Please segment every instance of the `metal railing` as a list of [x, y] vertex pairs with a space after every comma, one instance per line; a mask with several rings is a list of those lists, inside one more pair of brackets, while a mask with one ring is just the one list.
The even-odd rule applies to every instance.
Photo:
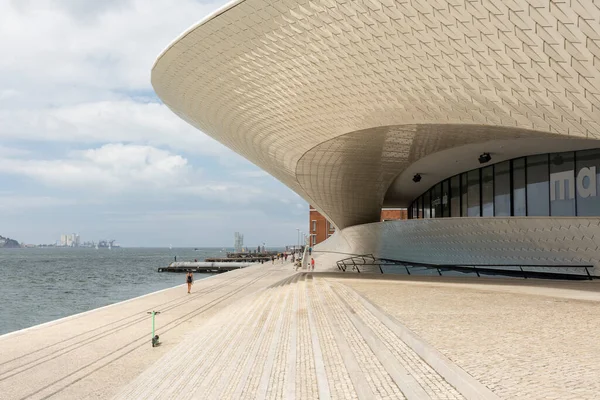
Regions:
[[[477, 265], [431, 264], [402, 261], [375, 257], [373, 254], [364, 254], [362, 255], [356, 255], [339, 260], [336, 264], [339, 270], [345, 272], [350, 268], [351, 271], [355, 271], [360, 274], [362, 268], [365, 272], [366, 267], [377, 267], [380, 273], [384, 273], [383, 267], [390, 266], [396, 266], [403, 267], [407, 275], [412, 275], [411, 270], [418, 267], [437, 271], [438, 276], [442, 276], [444, 271], [453, 271], [467, 273], [474, 273], [479, 277], [482, 275], [497, 275], [521, 277], [525, 279], [530, 278], [577, 279], [586, 279], [591, 280], [599, 277], [591, 274], [589, 269], [594, 267], [591, 265], [534, 265], [530, 264], [514, 265], [487, 265], [481, 264]], [[525, 268], [544, 268], [555, 269], [562, 268], [579, 270], [583, 273], [578, 274], [561, 271], [552, 272], [540, 270], [529, 270]], [[519, 268], [517, 269], [504, 269], [501, 267], [510, 268]]]

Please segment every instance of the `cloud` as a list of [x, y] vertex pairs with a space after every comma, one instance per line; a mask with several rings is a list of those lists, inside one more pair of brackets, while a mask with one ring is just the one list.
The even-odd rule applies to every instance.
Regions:
[[0, 193], [0, 208], [3, 214], [23, 210], [30, 210], [34, 208], [43, 208], [61, 206], [66, 206], [76, 204], [76, 200], [47, 196], [28, 196], [16, 195], [12, 193]]
[[[178, 0], [175, 6], [168, 0], [12, 0], [0, 2], [0, 38], [0, 81], [0, 191], [0, 206], [13, 211], [3, 214], [1, 232], [29, 242], [53, 242], [60, 233], [78, 231], [94, 236], [109, 235], [129, 244], [144, 245], [166, 243], [229, 243], [233, 230], [244, 231], [250, 241], [253, 229], [257, 237], [265, 237], [264, 224], [275, 227], [291, 218], [304, 220], [304, 212], [294, 205], [301, 202], [297, 195], [224, 146], [184, 122], [157, 99], [150, 84], [150, 70], [158, 54], [183, 31], [228, 1]], [[192, 239], [181, 226], [193, 227], [201, 220], [204, 228]], [[127, 223], [113, 225], [116, 221], [105, 216], [108, 211], [127, 219]], [[279, 233], [268, 231], [274, 236], [266, 240], [281, 239]]]
[[161, 103], [139, 103], [127, 98], [116, 101], [104, 101], [40, 109], [0, 110], [0, 138], [8, 140], [35, 141], [49, 141], [69, 143], [94, 143], [117, 142], [142, 143], [154, 146], [164, 146], [177, 150], [184, 150], [192, 154], [212, 155], [218, 157], [231, 154], [231, 150], [191, 126], [176, 116]]
[[0, 37], [13, 39], [0, 41], [0, 71], [11, 72], [9, 76], [26, 78], [31, 85], [78, 85], [84, 88], [97, 88], [104, 90], [148, 88], [150, 70], [156, 55], [185, 29], [221, 5], [224, 1], [202, 2], [191, 0], [178, 0], [176, 5], [169, 1], [153, 0], [107, 1], [51, 0], [19, 1], [0, 2]]
[[58, 160], [31, 160], [8, 158], [0, 158], [0, 172], [11, 174], [23, 175], [41, 182], [49, 186], [55, 186], [76, 188], [83, 187], [93, 190], [102, 190], [119, 191], [146, 188], [161, 188], [188, 183], [192, 171], [185, 158], [170, 153], [166, 151], [147, 146], [115, 144], [108, 144], [99, 148], [72, 152], [70, 158]]

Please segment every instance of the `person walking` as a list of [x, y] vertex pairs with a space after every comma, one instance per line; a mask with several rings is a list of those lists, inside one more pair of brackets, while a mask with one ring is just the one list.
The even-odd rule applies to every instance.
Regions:
[[309, 256], [312, 255], [312, 247], [309, 247], [308, 250]]
[[311, 258], [311, 270], [314, 271], [315, 263], [315, 262], [314, 258]]
[[188, 289], [188, 292], [186, 293], [190, 294], [191, 293], [191, 289], [193, 282], [193, 273], [190, 271], [188, 271], [186, 277], [186, 281]]
[[273, 255], [271, 255], [271, 260], [273, 265], [274, 264], [274, 260], [275, 260]]

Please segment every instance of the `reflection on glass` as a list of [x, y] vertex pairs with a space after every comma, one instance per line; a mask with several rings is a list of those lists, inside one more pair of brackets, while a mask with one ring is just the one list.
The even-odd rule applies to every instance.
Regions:
[[468, 210], [467, 215], [470, 217], [474, 217], [481, 216], [480, 191], [480, 170], [472, 170], [467, 173], [468, 185], [467, 191], [468, 193]]
[[456, 175], [450, 179], [450, 188], [451, 192], [450, 207], [450, 217], [461, 217], [460, 208], [460, 176]]
[[423, 196], [424, 201], [423, 205], [424, 213], [424, 218], [431, 218], [431, 212], [430, 203], [431, 195], [430, 197], [431, 190], [428, 190]]
[[482, 179], [482, 186], [481, 190], [482, 200], [482, 216], [486, 217], [490, 217], [494, 216], [494, 166], [489, 166], [481, 169]]
[[527, 162], [527, 216], [549, 216], [549, 177], [548, 154], [529, 156], [526, 158]]
[[511, 216], [511, 202], [510, 179], [510, 161], [506, 161], [494, 165], [494, 216]]
[[[575, 172], [576, 186], [577, 216], [600, 216], [600, 200], [597, 196], [600, 185], [600, 149], [587, 150], [576, 152], [576, 165]], [[593, 177], [595, 173], [596, 178], [594, 183]]]
[[446, 180], [442, 182], [442, 216], [445, 217], [449, 217], [449, 204], [450, 200], [449, 185], [449, 180]]
[[501, 217], [514, 216], [600, 216], [600, 199], [597, 192], [600, 187], [600, 149], [554, 153], [517, 158], [463, 173], [437, 183], [411, 204], [410, 216], [414, 218], [481, 216], [497, 216]]
[[432, 215], [431, 213], [432, 218], [438, 218], [442, 217], [442, 211], [441, 188], [441, 184], [439, 183], [433, 187], [432, 190], [432, 196], [431, 200], [432, 208]]
[[556, 153], [550, 154], [550, 207], [551, 215], [556, 216], [574, 216], [576, 212], [575, 199], [575, 174], [574, 176], [575, 165], [574, 152], [565, 152], [563, 153]]
[[520, 158], [512, 161], [513, 183], [513, 216], [526, 216], [526, 198], [525, 175], [525, 158]]
[[468, 174], [464, 173], [460, 175], [461, 179], [461, 216], [464, 216], [462, 217], [468, 216], [468, 199], [467, 192], [468, 186], [467, 179], [467, 175]]

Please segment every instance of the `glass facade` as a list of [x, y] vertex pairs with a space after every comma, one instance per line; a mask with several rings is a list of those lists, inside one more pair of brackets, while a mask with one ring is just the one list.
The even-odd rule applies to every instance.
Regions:
[[600, 216], [600, 198], [597, 191], [600, 186], [600, 149], [566, 152], [527, 156], [503, 162], [458, 174], [435, 185], [413, 202], [410, 214], [411, 218], [469, 217], [546, 216]]

